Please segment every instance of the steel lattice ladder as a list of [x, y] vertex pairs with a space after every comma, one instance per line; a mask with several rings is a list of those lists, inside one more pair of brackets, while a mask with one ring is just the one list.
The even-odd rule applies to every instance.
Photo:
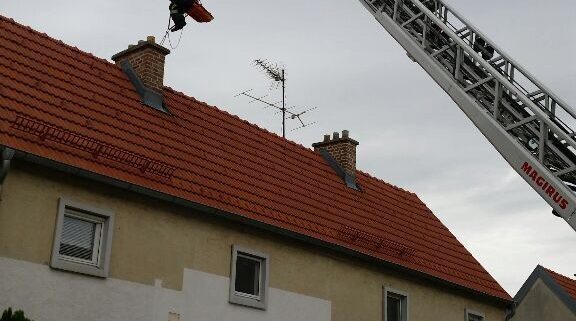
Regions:
[[555, 213], [563, 218], [576, 230], [576, 143], [576, 134], [572, 128], [576, 126], [576, 112], [537, 80], [450, 7], [439, 0], [359, 0], [407, 52], [409, 57], [420, 64], [428, 73], [450, 96], [509, 163], [553, 208]]

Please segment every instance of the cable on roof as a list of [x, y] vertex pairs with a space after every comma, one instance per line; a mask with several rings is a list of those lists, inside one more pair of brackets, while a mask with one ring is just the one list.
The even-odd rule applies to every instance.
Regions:
[[[177, 49], [182, 39], [183, 29], [180, 30], [180, 33], [178, 41], [175, 46], [172, 45], [170, 33], [171, 23], [171, 19], [169, 15], [168, 19], [168, 23], [167, 28], [165, 34], [160, 43], [162, 46], [167, 38], [168, 40], [169, 45], [172, 50]], [[189, 15], [185, 14], [185, 18], [186, 17]]]

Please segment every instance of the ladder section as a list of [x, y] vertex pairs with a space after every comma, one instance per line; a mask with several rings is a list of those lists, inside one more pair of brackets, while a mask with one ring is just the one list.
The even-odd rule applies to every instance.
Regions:
[[553, 208], [558, 215], [562, 217], [576, 230], [576, 176], [576, 132], [576, 112], [537, 80], [450, 7], [439, 0], [359, 0], [404, 48], [412, 59], [420, 64], [430, 75], [451, 97], [508, 162]]

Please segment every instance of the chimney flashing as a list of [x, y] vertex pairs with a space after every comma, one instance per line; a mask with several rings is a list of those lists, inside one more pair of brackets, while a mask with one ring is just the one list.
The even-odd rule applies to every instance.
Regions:
[[323, 141], [312, 144], [315, 151], [320, 153], [334, 170], [345, 182], [348, 187], [358, 190], [360, 190], [356, 182], [356, 148], [359, 144], [357, 141], [350, 138], [348, 130], [343, 130], [341, 138], [339, 132], [335, 132], [331, 135], [324, 135]]
[[346, 184], [346, 186], [357, 191], [361, 191], [361, 187], [357, 184], [355, 176], [348, 172], [344, 170], [337, 160], [333, 158], [331, 154], [326, 149], [322, 149], [319, 151], [322, 156], [336, 173]]
[[160, 94], [146, 87], [142, 82], [128, 60], [120, 62], [120, 66], [125, 74], [126, 74], [141, 98], [143, 104], [156, 109], [163, 112], [167, 113], [169, 112], [165, 106], [164, 103], [163, 95]]
[[164, 73], [165, 57], [171, 51], [155, 43], [155, 37], [149, 35], [146, 40], [141, 40], [135, 45], [129, 45], [128, 48], [112, 56], [112, 59], [122, 70], [126, 74], [141, 98], [143, 104], [164, 112], [168, 112], [164, 105], [163, 93], [164, 87], [163, 83]]
[[164, 87], [163, 83], [165, 62], [166, 55], [171, 51], [155, 43], [155, 39], [153, 36], [149, 36], [146, 40], [141, 40], [135, 45], [131, 45], [126, 49], [112, 56], [112, 60], [120, 67], [123, 62], [128, 61], [144, 85], [151, 90], [155, 91], [162, 95]]

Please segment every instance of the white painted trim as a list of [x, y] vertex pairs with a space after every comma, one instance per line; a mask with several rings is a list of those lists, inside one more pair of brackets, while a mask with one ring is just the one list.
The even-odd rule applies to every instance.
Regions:
[[[109, 271], [109, 263], [112, 245], [114, 222], [114, 213], [110, 210], [98, 208], [93, 206], [72, 201], [65, 198], [60, 198], [58, 205], [58, 212], [53, 245], [50, 265], [52, 268], [100, 277], [107, 278]], [[68, 208], [79, 212], [98, 221], [102, 221], [102, 235], [100, 240], [99, 257], [97, 264], [89, 263], [85, 263], [78, 261], [62, 258], [59, 254], [60, 243], [62, 234], [64, 217]]]
[[[230, 275], [230, 286], [229, 301], [230, 303], [259, 309], [266, 310], [268, 305], [268, 295], [269, 273], [269, 255], [237, 245], [233, 245], [232, 248]], [[236, 268], [236, 264], [238, 253], [250, 256], [260, 260], [261, 264], [260, 268], [259, 293], [258, 297], [242, 293], [235, 292]]]

